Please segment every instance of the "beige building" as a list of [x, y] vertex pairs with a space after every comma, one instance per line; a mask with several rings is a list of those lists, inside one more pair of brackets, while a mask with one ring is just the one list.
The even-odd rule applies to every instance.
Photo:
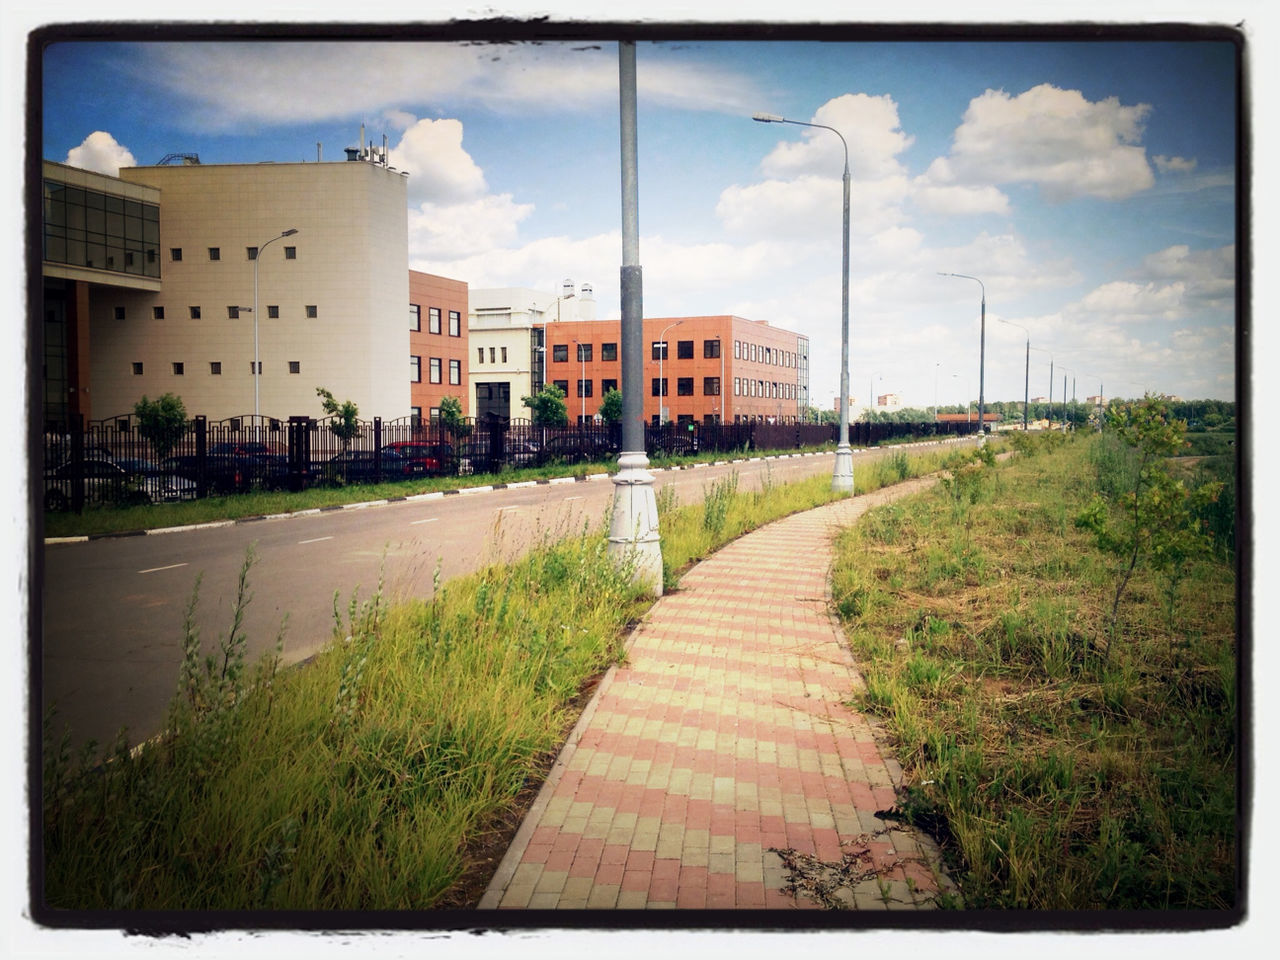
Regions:
[[[255, 413], [274, 418], [320, 414], [317, 386], [358, 405], [361, 418], [394, 419], [410, 415], [409, 336], [405, 316], [409, 295], [405, 177], [377, 161], [359, 159], [329, 163], [206, 165], [197, 162], [121, 169], [118, 179], [92, 175], [91, 190], [79, 186], [85, 172], [45, 162], [46, 226], [44, 275], [60, 288], [78, 321], [66, 336], [76, 379], [92, 390], [92, 419], [129, 413], [141, 395], [178, 394], [189, 412], [215, 420]], [[142, 217], [143, 238], [134, 250], [125, 242], [118, 252], [142, 269], [120, 276], [118, 262], [97, 264], [73, 246], [71, 222], [93, 218], [91, 194], [144, 200], [159, 212], [155, 222]], [[50, 182], [59, 193], [68, 244], [50, 256]], [[255, 354], [261, 371], [257, 384], [253, 376]], [[104, 222], [110, 235], [112, 220], [109, 205]]]

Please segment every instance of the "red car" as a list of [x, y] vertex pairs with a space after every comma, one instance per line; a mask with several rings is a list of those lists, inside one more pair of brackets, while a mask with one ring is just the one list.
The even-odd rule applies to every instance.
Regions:
[[400, 441], [384, 445], [382, 449], [393, 453], [421, 465], [423, 472], [430, 475], [439, 475], [453, 472], [454, 457], [452, 448], [448, 443], [417, 441]]

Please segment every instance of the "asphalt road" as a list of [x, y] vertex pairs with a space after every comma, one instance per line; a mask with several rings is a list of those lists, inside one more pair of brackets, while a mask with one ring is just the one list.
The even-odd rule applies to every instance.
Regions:
[[[380, 573], [389, 599], [431, 596], [437, 564], [442, 582], [492, 562], [513, 559], [542, 539], [581, 530], [584, 524], [607, 524], [614, 485], [604, 478], [582, 482], [539, 484], [160, 534], [44, 546], [42, 675], [43, 708], [55, 707], [54, 731], [69, 727], [76, 745], [90, 738], [108, 745], [123, 726], [132, 744], [158, 733], [177, 680], [185, 610], [199, 582], [197, 622], [204, 647], [211, 650], [229, 629], [238, 573], [251, 546], [257, 557], [249, 578], [252, 597], [245, 618], [249, 662], [272, 647], [284, 621], [284, 661], [292, 664], [313, 654], [333, 637], [335, 593], [342, 612], [353, 595], [366, 600], [376, 590]], [[655, 489], [674, 484], [681, 503], [697, 500], [713, 480], [736, 470], [742, 490], [754, 489], [767, 471], [773, 483], [831, 471], [834, 454], [743, 462], [655, 474]], [[854, 468], [874, 454], [857, 453]]]

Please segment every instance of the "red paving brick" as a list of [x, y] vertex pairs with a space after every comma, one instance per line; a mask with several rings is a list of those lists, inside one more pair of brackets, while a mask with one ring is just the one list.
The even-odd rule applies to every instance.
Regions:
[[820, 906], [785, 890], [786, 872], [775, 849], [790, 849], [836, 863], [845, 850], [867, 849], [891, 880], [912, 879], [896, 908], [930, 909], [942, 871], [932, 842], [916, 833], [895, 848], [896, 829], [874, 814], [893, 805], [896, 764], [887, 766], [865, 720], [845, 704], [858, 681], [856, 669], [826, 601], [833, 535], [872, 505], [921, 488], [919, 481], [788, 517], [739, 539], [688, 572], [678, 587], [657, 602], [629, 641], [627, 663], [605, 677], [479, 904], [482, 909], [539, 906], [583, 907], [583, 881], [590, 879], [589, 906], [662, 909], [793, 910]]

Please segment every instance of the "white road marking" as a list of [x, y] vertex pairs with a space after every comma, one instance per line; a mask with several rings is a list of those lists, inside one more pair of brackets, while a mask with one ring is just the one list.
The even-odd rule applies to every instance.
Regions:
[[178, 563], [171, 565], [146, 569], [138, 571], [139, 574], [146, 574], [185, 567], [189, 563]]
[[299, 545], [315, 543], [334, 539], [333, 536], [322, 537], [299, 541]]
[[435, 522], [440, 518], [437, 517], [429, 518], [413, 521], [409, 525], [417, 525]]
[[564, 500], [565, 502], [581, 500], [585, 499], [581, 496], [573, 496], [569, 497], [565, 497]]

